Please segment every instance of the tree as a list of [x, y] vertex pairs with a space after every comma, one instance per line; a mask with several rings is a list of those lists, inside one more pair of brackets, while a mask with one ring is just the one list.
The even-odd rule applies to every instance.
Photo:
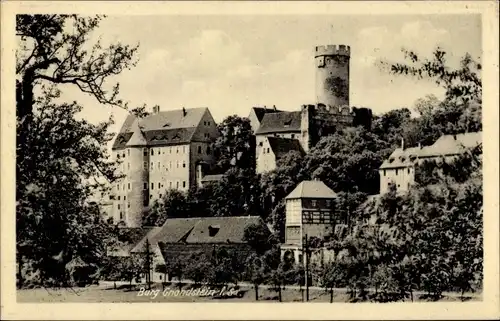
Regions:
[[252, 134], [252, 131], [249, 119], [233, 115], [225, 118], [218, 126], [219, 131], [221, 134], [214, 143], [214, 151], [218, 158], [217, 167], [220, 171], [225, 172], [233, 166], [241, 169], [255, 171], [255, 138]]
[[258, 301], [259, 299], [259, 286], [266, 280], [268, 271], [268, 267], [266, 265], [266, 261], [263, 256], [260, 256], [256, 254], [251, 254], [253, 255], [249, 256], [246, 262], [246, 271], [247, 279], [254, 285], [255, 293], [255, 300]]
[[187, 259], [185, 275], [187, 278], [195, 282], [195, 285], [201, 284], [204, 280], [208, 282], [212, 280], [214, 272], [214, 267], [211, 261], [204, 253], [200, 252], [196, 252], [191, 254]]
[[114, 163], [107, 161], [107, 153], [104, 147], [111, 138], [107, 131], [112, 121], [94, 125], [82, 120], [75, 120], [74, 116], [83, 109], [76, 103], [55, 103], [61, 92], [55, 87], [63, 84], [72, 85], [95, 97], [99, 103], [127, 107], [119, 97], [119, 85], [109, 86], [110, 79], [135, 64], [134, 56], [138, 48], [120, 44], [113, 44], [104, 49], [99, 41], [93, 45], [88, 42], [92, 34], [98, 27], [101, 17], [80, 17], [76, 15], [16, 15], [16, 33], [19, 45], [16, 54], [17, 166], [16, 179], [16, 209], [17, 255], [20, 286], [24, 284], [23, 268], [28, 265], [32, 272], [40, 277], [37, 282], [45, 284], [67, 284], [67, 274], [64, 269], [67, 263], [78, 257], [88, 264], [99, 264], [105, 255], [106, 248], [111, 239], [109, 226], [101, 218], [98, 205], [87, 201], [92, 194], [105, 189], [103, 181], [116, 179]]
[[261, 224], [254, 224], [246, 227], [244, 231], [244, 241], [254, 249], [258, 254], [262, 254], [269, 250], [276, 244], [276, 240], [275, 240], [273, 235], [265, 225]]
[[345, 271], [343, 267], [339, 264], [335, 262], [331, 262], [324, 265], [321, 271], [321, 275], [322, 283], [323, 287], [330, 292], [330, 303], [333, 303], [333, 289], [339, 285], [344, 276]]
[[157, 201], [153, 204], [149, 210], [143, 217], [143, 226], [162, 226], [165, 222], [167, 218], [179, 218], [188, 217], [191, 213], [187, 199], [185, 193], [178, 190], [173, 189], [169, 189], [163, 197], [163, 198]]

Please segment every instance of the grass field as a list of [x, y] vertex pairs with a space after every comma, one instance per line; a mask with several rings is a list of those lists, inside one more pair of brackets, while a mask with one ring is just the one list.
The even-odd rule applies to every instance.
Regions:
[[[154, 292], [147, 295], [140, 289], [145, 287], [136, 284], [131, 290], [126, 285], [122, 285], [115, 289], [109, 284], [102, 284], [81, 288], [47, 289], [43, 288], [33, 289], [25, 289], [17, 291], [17, 301], [20, 303], [52, 303], [61, 302], [116, 303], [139, 302], [256, 302], [254, 289], [249, 287], [244, 286], [240, 287], [241, 297], [220, 297], [208, 296], [176, 295], [173, 291], [169, 296], [169, 291], [180, 289], [177, 285], [170, 285], [166, 286], [167, 290], [163, 293], [163, 288], [161, 284], [156, 284], [152, 286], [152, 290], [157, 290], [156, 297]], [[282, 290], [282, 302], [302, 302], [302, 295], [301, 290], [292, 288]], [[279, 302], [277, 292], [265, 287], [259, 287], [259, 302]], [[330, 294], [318, 289], [310, 289], [310, 302], [330, 302]], [[466, 295], [464, 299], [457, 295], [449, 295], [443, 297], [440, 301], [460, 301], [479, 300], [482, 298], [476, 295], [472, 296]], [[337, 303], [345, 303], [350, 301], [349, 296], [345, 291], [334, 291], [334, 296], [333, 301]], [[194, 287], [188, 284], [181, 288], [187, 290]], [[416, 300], [421, 301], [426, 301], [421, 298], [416, 295]]]

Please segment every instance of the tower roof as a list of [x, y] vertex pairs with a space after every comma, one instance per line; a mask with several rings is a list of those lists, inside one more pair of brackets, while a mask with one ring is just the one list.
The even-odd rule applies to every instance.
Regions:
[[302, 181], [289, 195], [284, 198], [287, 199], [291, 199], [314, 198], [325, 198], [329, 199], [337, 197], [336, 193], [327, 186], [321, 181]]

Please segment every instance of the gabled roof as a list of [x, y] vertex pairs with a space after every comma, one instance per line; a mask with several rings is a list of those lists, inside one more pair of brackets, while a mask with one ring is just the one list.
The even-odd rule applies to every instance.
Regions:
[[142, 119], [140, 119], [133, 115], [128, 115], [117, 136], [113, 145], [113, 149], [119, 149], [128, 146], [157, 145], [165, 145], [189, 143], [201, 122], [203, 117], [209, 108], [187, 108], [183, 109], [165, 111], [152, 114]]
[[458, 155], [462, 153], [467, 149], [475, 147], [482, 143], [482, 132], [474, 132], [455, 135], [442, 135], [433, 145], [422, 147], [414, 147], [405, 149], [397, 148], [383, 163], [379, 169], [397, 168], [413, 166], [419, 158], [430, 158], [434, 157]]
[[279, 158], [291, 151], [296, 151], [303, 154], [304, 152], [300, 143], [298, 139], [294, 139], [275, 137], [267, 137], [268, 141], [269, 141], [270, 147], [276, 157]]
[[260, 122], [263, 118], [265, 114], [270, 113], [283, 112], [283, 111], [272, 108], [260, 107], [252, 107], [253, 110], [256, 116], [259, 121]]
[[296, 199], [309, 198], [313, 198], [317, 199], [322, 198], [332, 199], [337, 197], [336, 193], [327, 186], [321, 181], [302, 181], [289, 195], [284, 198], [287, 199]]
[[[264, 224], [261, 218], [257, 216], [243, 216], [239, 217], [212, 217], [200, 218], [192, 231], [189, 235], [186, 240], [187, 243], [244, 243], [244, 232], [247, 227], [254, 224]], [[210, 234], [210, 229], [215, 230], [219, 229], [212, 237]]]
[[301, 126], [301, 112], [300, 111], [296, 112], [284, 112], [266, 113], [263, 117], [259, 128], [256, 132], [256, 134], [264, 134], [282, 132], [300, 132]]
[[188, 234], [194, 227], [199, 220], [199, 218], [171, 218], [166, 220], [162, 227], [155, 227], [137, 243], [135, 245], [131, 252], [135, 253], [139, 252], [143, 252], [145, 250], [146, 238], [148, 239], [151, 245], [157, 244], [158, 242], [169, 243], [177, 243], [184, 239]]

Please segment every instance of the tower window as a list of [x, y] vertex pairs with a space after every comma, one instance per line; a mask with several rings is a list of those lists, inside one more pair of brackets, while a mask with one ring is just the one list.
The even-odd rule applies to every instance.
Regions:
[[154, 183], [151, 183], [151, 190], [155, 189], [154, 188]]
[[126, 200], [126, 196], [125, 197], [124, 195], [123, 200]]
[[154, 149], [151, 149], [151, 156], [155, 155], [154, 154]]
[[161, 183], [159, 181], [158, 185], [158, 189], [162, 188], [161, 187]]
[[120, 210], [120, 204], [118, 204], [117, 207], [118, 210]]
[[148, 186], [147, 183], [144, 183], [143, 188], [143, 190], [147, 190]]
[[[120, 200], [121, 198], [121, 196], [118, 196], [117, 199]], [[118, 204], [118, 206], [119, 206], [119, 205]]]

